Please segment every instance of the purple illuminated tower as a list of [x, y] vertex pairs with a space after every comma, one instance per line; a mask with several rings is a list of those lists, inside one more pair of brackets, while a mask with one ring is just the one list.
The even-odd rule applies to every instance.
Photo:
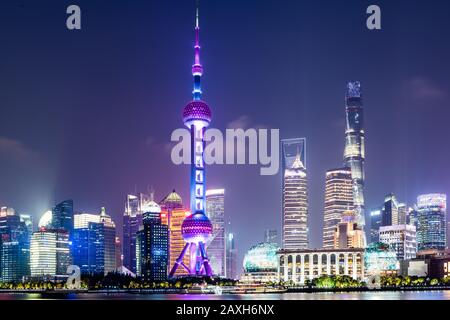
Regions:
[[[186, 105], [183, 111], [183, 122], [189, 129], [191, 133], [191, 165], [190, 198], [191, 214], [183, 221], [181, 230], [184, 239], [186, 243], [168, 277], [173, 277], [178, 267], [181, 266], [192, 276], [197, 276], [202, 275], [211, 276], [212, 272], [206, 252], [205, 245], [212, 233], [212, 225], [205, 213], [205, 171], [203, 157], [203, 151], [205, 146], [205, 142], [203, 138], [205, 129], [209, 124], [211, 120], [211, 112], [209, 106], [201, 100], [202, 92], [200, 82], [203, 71], [203, 68], [200, 62], [199, 27], [199, 23], [198, 6], [197, 5], [195, 32], [196, 36], [195, 47], [195, 60], [192, 68], [192, 72], [194, 79], [193, 100]], [[189, 267], [183, 263], [183, 258], [185, 254], [189, 254], [190, 258]]]

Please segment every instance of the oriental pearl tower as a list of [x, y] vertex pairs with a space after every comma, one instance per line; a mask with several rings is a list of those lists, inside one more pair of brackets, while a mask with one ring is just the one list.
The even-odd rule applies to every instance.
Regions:
[[[180, 255], [169, 273], [169, 277], [173, 277], [176, 271], [179, 266], [183, 267], [191, 276], [212, 275], [212, 271], [205, 248], [205, 244], [212, 234], [213, 228], [211, 222], [205, 214], [205, 204], [206, 200], [205, 195], [205, 169], [203, 155], [205, 144], [204, 138], [204, 133], [211, 120], [211, 111], [209, 107], [201, 98], [202, 94], [200, 82], [203, 72], [203, 68], [200, 62], [199, 27], [199, 16], [198, 3], [197, 1], [195, 32], [195, 59], [192, 68], [192, 74], [194, 78], [193, 100], [184, 107], [183, 114], [183, 122], [189, 128], [191, 135], [191, 168], [190, 191], [190, 200], [191, 214], [185, 218], [182, 224], [181, 230], [184, 240], [186, 243]], [[187, 253], [190, 257], [188, 266], [183, 262], [183, 258]]]

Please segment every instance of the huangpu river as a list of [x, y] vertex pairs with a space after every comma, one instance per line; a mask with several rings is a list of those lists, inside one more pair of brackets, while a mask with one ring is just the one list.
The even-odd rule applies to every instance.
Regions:
[[305, 293], [286, 293], [264, 294], [226, 294], [222, 295], [210, 294], [155, 294], [121, 293], [21, 293], [0, 293], [0, 300], [40, 300], [44, 299], [57, 300], [450, 300], [450, 290], [434, 290], [430, 291], [380, 291], [350, 292], [327, 292]]

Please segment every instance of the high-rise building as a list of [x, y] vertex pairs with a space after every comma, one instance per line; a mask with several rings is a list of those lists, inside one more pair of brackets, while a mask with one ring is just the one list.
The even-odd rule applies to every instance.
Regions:
[[307, 179], [307, 175], [305, 159], [306, 138], [298, 138], [296, 139], [286, 139], [281, 141], [282, 145], [282, 201], [283, 219], [282, 224], [283, 228], [282, 237], [282, 244], [284, 249], [304, 249], [308, 248], [309, 242], [308, 217], [308, 202]]
[[52, 229], [61, 230], [65, 230], [70, 234], [73, 230], [74, 226], [73, 215], [74, 217], [73, 204], [73, 200], [65, 200], [55, 206], [52, 210]]
[[398, 202], [394, 194], [389, 194], [385, 196], [384, 205], [382, 211], [382, 226], [386, 226], [397, 225], [399, 224], [398, 205]]
[[106, 214], [105, 208], [101, 208], [101, 212], [99, 215], [87, 214], [82, 214], [74, 216], [76, 222], [72, 242], [73, 263], [80, 267], [82, 274], [105, 274], [116, 271], [116, 234], [115, 225], [110, 216]]
[[59, 280], [67, 278], [67, 267], [71, 264], [71, 260], [69, 248], [69, 239], [68, 232], [64, 230], [49, 230], [42, 228], [38, 231], [34, 232], [31, 238], [30, 251], [30, 266], [31, 276], [34, 277], [49, 279], [54, 280]]
[[399, 225], [403, 225], [408, 223], [408, 217], [409, 209], [406, 204], [407, 203], [398, 203], [398, 223]]
[[417, 236], [418, 250], [424, 250], [431, 249], [444, 250], [446, 245], [446, 194], [426, 194], [424, 195], [419, 195], [417, 199]]
[[374, 243], [379, 241], [379, 229], [382, 225], [382, 208], [378, 208], [376, 209], [371, 211], [370, 214], [370, 243]]
[[334, 248], [334, 234], [336, 226], [341, 222], [342, 216], [345, 211], [353, 209], [353, 193], [351, 172], [349, 168], [338, 168], [326, 172], [325, 195], [324, 221], [323, 228], [323, 248]]
[[237, 269], [237, 249], [235, 243], [234, 234], [230, 232], [227, 233], [226, 254], [226, 278], [232, 279], [236, 279], [238, 278]]
[[335, 227], [334, 240], [334, 249], [364, 248], [364, 233], [360, 226], [356, 223], [356, 216], [353, 210], [346, 210], [342, 215], [341, 222]]
[[167, 279], [168, 263], [169, 232], [167, 224], [162, 224], [161, 219], [161, 209], [159, 205], [152, 201], [143, 211], [143, 228], [138, 232], [137, 239], [137, 262], [138, 267], [137, 274], [146, 281], [163, 281]]
[[33, 221], [33, 217], [27, 214], [20, 214], [20, 221], [24, 223], [28, 230], [28, 231], [30, 238], [34, 230]]
[[5, 207], [0, 209], [0, 278], [2, 282], [15, 282], [22, 281], [24, 277], [30, 274], [29, 265], [30, 236], [29, 227], [26, 222], [21, 219], [22, 215], [19, 216], [14, 209]]
[[364, 167], [365, 155], [364, 132], [364, 125], [363, 108], [361, 90], [361, 85], [359, 81], [352, 81], [347, 84], [346, 98], [345, 96], [346, 106], [346, 119], [345, 142], [344, 161], [345, 165], [351, 169], [353, 183], [354, 207], [356, 215], [356, 220], [359, 226], [364, 230], [365, 220], [364, 181]]
[[[182, 227], [182, 231], [183, 237], [186, 243], [168, 276], [173, 277], [179, 266], [183, 267], [190, 275], [206, 275], [210, 276], [213, 272], [211, 268], [205, 246], [212, 234], [212, 225], [208, 217], [205, 214], [206, 192], [205, 168], [203, 154], [205, 146], [204, 135], [205, 130], [211, 121], [211, 111], [208, 105], [202, 99], [202, 92], [200, 82], [203, 72], [203, 68], [200, 62], [199, 21], [199, 12], [197, 6], [195, 30], [196, 37], [195, 46], [195, 60], [192, 69], [192, 73], [194, 80], [193, 99], [184, 107], [183, 114], [183, 122], [189, 128], [191, 135], [191, 164], [190, 197], [191, 215], [187, 216], [183, 222]], [[189, 255], [190, 259], [190, 263], [188, 267], [183, 261], [185, 255]]]
[[398, 260], [407, 260], [415, 258], [417, 252], [416, 231], [415, 227], [410, 225], [402, 224], [401, 225], [381, 226], [379, 232], [379, 242], [381, 242], [389, 245], [390, 249], [395, 250]]
[[49, 277], [54, 278], [56, 275], [56, 233], [53, 231], [48, 231], [42, 228], [41, 230], [34, 232], [31, 238], [30, 253], [30, 261], [31, 277]]
[[142, 207], [150, 201], [150, 196], [142, 193], [136, 195], [127, 195], [124, 214], [123, 219], [123, 241], [122, 245], [123, 255], [123, 266], [129, 270], [133, 273], [136, 273], [136, 237], [137, 233], [142, 226]]
[[269, 230], [265, 230], [264, 238], [264, 242], [267, 243], [277, 244], [278, 246], [278, 234], [277, 230], [267, 229]]
[[225, 232], [224, 209], [225, 189], [212, 189], [206, 191], [206, 213], [212, 224], [213, 228], [213, 234], [206, 246], [208, 252], [211, 266], [217, 276], [225, 276], [226, 272], [226, 243]]
[[[161, 210], [161, 218], [162, 224], [168, 225], [169, 233], [169, 266], [170, 268], [175, 264], [180, 252], [184, 249], [185, 243], [182, 233], [182, 224], [184, 220], [190, 213], [187, 209], [184, 208], [180, 195], [174, 190], [169, 194], [160, 202]], [[188, 274], [184, 268], [178, 268], [175, 275], [179, 276]], [[189, 265], [189, 256], [187, 255], [183, 259], [184, 264]]]
[[115, 253], [116, 259], [115, 257], [116, 263], [116, 268], [119, 269], [121, 268], [123, 264], [122, 259], [122, 245], [119, 237], [117, 236], [116, 235], [115, 244]]

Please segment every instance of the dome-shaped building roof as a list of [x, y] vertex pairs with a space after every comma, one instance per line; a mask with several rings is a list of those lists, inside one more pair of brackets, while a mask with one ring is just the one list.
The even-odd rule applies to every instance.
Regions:
[[38, 226], [40, 228], [50, 228], [52, 223], [52, 212], [53, 211], [49, 210], [45, 212], [44, 212], [39, 221]]
[[279, 249], [277, 245], [273, 243], [268, 243], [264, 242], [256, 245], [250, 248], [244, 256], [243, 265], [245, 272], [272, 272], [277, 271], [277, 256], [276, 254]]

